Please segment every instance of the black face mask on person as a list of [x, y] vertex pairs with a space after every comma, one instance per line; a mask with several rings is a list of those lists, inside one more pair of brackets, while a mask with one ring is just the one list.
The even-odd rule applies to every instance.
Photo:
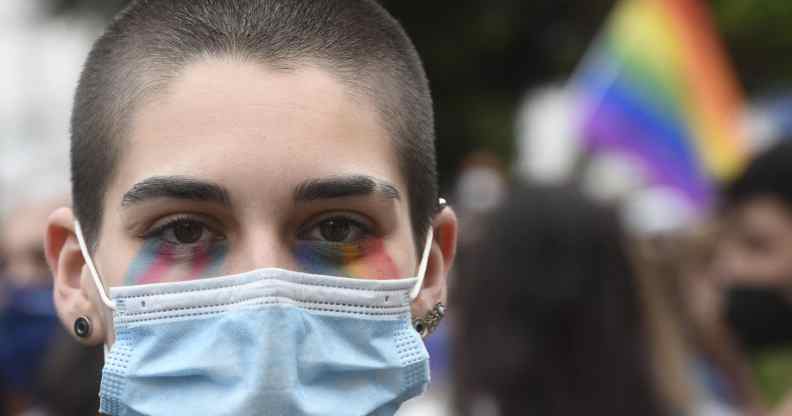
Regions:
[[767, 286], [737, 286], [728, 290], [726, 294], [726, 320], [745, 349], [750, 352], [768, 348], [792, 345], [792, 301], [784, 295], [780, 288]]

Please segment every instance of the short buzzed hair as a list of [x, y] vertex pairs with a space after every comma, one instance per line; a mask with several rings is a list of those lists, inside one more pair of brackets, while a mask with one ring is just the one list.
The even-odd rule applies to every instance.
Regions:
[[133, 2], [117, 16], [91, 50], [78, 84], [71, 123], [71, 162], [74, 209], [89, 242], [95, 247], [102, 220], [104, 195], [114, 176], [129, 129], [130, 115], [145, 98], [163, 90], [190, 63], [208, 57], [229, 57], [258, 62], [285, 69], [310, 65], [326, 70], [354, 93], [363, 94], [372, 99], [396, 149], [401, 171], [407, 183], [410, 214], [416, 246], [420, 246], [436, 206], [437, 196], [434, 119], [429, 87], [423, 66], [414, 46], [398, 22], [374, 0], [141, 0]]

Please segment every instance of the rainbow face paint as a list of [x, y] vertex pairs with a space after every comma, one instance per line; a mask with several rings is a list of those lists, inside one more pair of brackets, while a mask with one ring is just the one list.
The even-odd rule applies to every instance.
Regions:
[[[124, 280], [125, 285], [137, 285], [166, 282], [183, 281], [220, 276], [229, 245], [226, 241], [192, 245], [174, 244], [158, 238], [152, 238], [145, 241], [143, 246], [130, 265]], [[301, 241], [296, 244], [294, 254], [301, 271], [310, 273], [346, 277], [384, 280], [403, 277], [387, 252], [381, 239], [369, 239], [363, 242], [349, 243], [339, 243], [323, 241]]]
[[295, 248], [295, 257], [302, 270], [309, 273], [346, 277], [384, 280], [401, 278], [399, 271], [392, 259], [387, 253], [382, 239], [372, 239], [359, 243], [340, 243], [309, 241], [303, 241], [298, 243]]
[[199, 245], [183, 247], [158, 239], [146, 240], [142, 249], [131, 263], [124, 280], [124, 285], [138, 285], [163, 282], [183, 281], [218, 276], [220, 272], [228, 250], [228, 242], [214, 242], [210, 245]]

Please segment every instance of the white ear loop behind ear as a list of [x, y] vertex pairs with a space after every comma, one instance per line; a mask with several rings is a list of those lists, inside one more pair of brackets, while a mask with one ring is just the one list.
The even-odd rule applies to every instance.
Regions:
[[[79, 222], [75, 220], [75, 232], [80, 249], [98, 292], [102, 302], [111, 310], [116, 309], [114, 302], [108, 297], [102, 281], [89, 253]], [[433, 229], [430, 225], [417, 274], [417, 282], [409, 294], [411, 300], [416, 299], [422, 288], [428, 264], [429, 257], [433, 240]]]
[[409, 294], [411, 300], [415, 300], [420, 292], [422, 288], [424, 279], [428, 265], [429, 256], [431, 249], [433, 241], [433, 229], [430, 225], [421, 260], [419, 264], [417, 276], [417, 281], [415, 285]]
[[102, 302], [111, 310], [115, 310], [116, 308], [114, 303], [107, 295], [103, 284], [96, 268], [93, 262], [86, 244], [79, 222], [75, 220], [75, 233], [85, 262], [88, 267]]

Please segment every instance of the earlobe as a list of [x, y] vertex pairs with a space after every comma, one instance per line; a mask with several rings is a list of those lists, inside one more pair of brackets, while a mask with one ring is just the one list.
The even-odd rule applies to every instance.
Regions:
[[[71, 209], [67, 207], [61, 207], [54, 211], [48, 219], [45, 241], [45, 254], [54, 279], [54, 301], [58, 315], [65, 328], [81, 342], [87, 345], [97, 345], [104, 342], [105, 332], [101, 315], [86, 286], [90, 281], [83, 278], [83, 267], [85, 263], [74, 233], [74, 216]], [[89, 319], [92, 326], [90, 335], [86, 337], [77, 337], [73, 330], [75, 323], [81, 316]]]
[[431, 249], [428, 266], [422, 288], [417, 298], [413, 301], [412, 308], [413, 317], [419, 318], [425, 316], [439, 304], [447, 305], [447, 277], [453, 264], [456, 253], [457, 235], [458, 225], [456, 215], [451, 207], [446, 207], [438, 213], [433, 220], [432, 226], [434, 230], [434, 241]]

